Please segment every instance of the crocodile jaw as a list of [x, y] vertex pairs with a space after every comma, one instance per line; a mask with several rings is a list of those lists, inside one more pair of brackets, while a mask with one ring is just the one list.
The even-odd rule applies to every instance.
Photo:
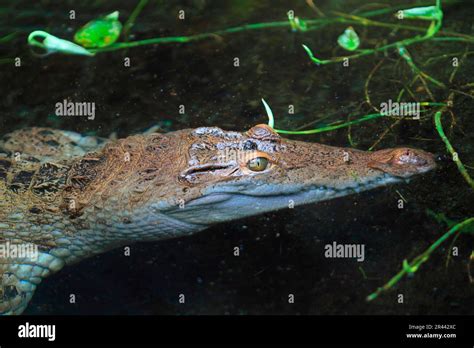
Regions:
[[272, 211], [329, 200], [358, 193], [372, 189], [403, 181], [403, 179], [386, 174], [383, 175], [374, 180], [343, 188], [335, 188], [313, 185], [306, 187], [296, 185], [291, 187], [274, 185], [262, 185], [235, 192], [228, 190], [227, 192], [211, 190], [205, 195], [187, 203], [186, 207], [168, 212], [167, 215], [188, 223], [198, 225], [210, 225], [221, 222], [231, 221]]

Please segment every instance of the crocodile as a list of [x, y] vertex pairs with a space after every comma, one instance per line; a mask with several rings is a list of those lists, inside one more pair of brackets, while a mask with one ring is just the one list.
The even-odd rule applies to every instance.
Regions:
[[244, 132], [226, 131], [216, 127], [204, 127], [164, 133], [149, 132], [113, 140], [92, 136], [82, 136], [75, 132], [36, 127], [17, 130], [4, 136], [0, 144], [0, 315], [20, 314], [25, 310], [37, 287], [43, 279], [69, 265], [109, 250], [136, 242], [160, 240], [190, 235], [213, 225], [284, 208], [327, 200], [403, 181], [435, 168], [435, 158], [431, 153], [407, 147], [393, 148], [369, 152], [283, 138], [269, 126], [260, 124]]

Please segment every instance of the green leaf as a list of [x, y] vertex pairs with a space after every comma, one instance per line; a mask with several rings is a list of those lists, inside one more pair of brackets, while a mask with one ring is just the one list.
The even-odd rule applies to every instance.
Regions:
[[115, 10], [115, 12], [98, 19], [89, 22], [79, 29], [74, 36], [74, 41], [84, 47], [91, 48], [97, 48], [110, 46], [119, 38], [122, 28], [122, 23], [118, 20], [119, 12]]
[[119, 11], [115, 11], [111, 13], [105, 16], [104, 15], [104, 19], [114, 21], [118, 21], [119, 17]]
[[[28, 37], [28, 41], [29, 45], [39, 47], [45, 50], [47, 54], [58, 52], [66, 54], [81, 55], [93, 56], [94, 54], [83, 47], [76, 44], [67, 40], [61, 39], [46, 32], [42, 31], [33, 31]], [[42, 42], [37, 40], [37, 38], [41, 38], [44, 40]]]
[[339, 36], [337, 41], [340, 46], [345, 49], [349, 51], [353, 51], [357, 49], [358, 48], [360, 44], [360, 40], [357, 34], [354, 29], [350, 26], [344, 31], [344, 33]]
[[270, 107], [263, 98], [261, 99], [267, 113], [268, 119], [269, 119], [268, 124], [271, 128], [274, 128], [274, 120], [273, 113]]
[[441, 9], [436, 6], [428, 6], [426, 7], [419, 7], [402, 10], [398, 12], [398, 17], [401, 19], [418, 19], [425, 20], [440, 21], [443, 17], [443, 13]]

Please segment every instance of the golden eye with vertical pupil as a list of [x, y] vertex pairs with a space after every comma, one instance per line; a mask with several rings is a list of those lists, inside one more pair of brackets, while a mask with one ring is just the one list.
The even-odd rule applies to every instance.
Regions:
[[247, 168], [253, 171], [260, 172], [258, 171], [262, 171], [266, 169], [268, 165], [268, 159], [264, 157], [257, 157], [252, 159], [247, 162]]

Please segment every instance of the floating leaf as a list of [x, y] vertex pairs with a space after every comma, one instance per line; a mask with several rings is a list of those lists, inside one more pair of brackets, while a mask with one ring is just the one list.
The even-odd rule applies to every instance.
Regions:
[[443, 18], [443, 13], [441, 9], [436, 6], [428, 6], [424, 7], [418, 7], [409, 9], [401, 10], [399, 11], [397, 16], [401, 19], [407, 18], [408, 19], [417, 19], [426, 20], [439, 21]]
[[[28, 41], [29, 45], [39, 47], [45, 50], [47, 54], [58, 52], [68, 54], [82, 55], [93, 56], [94, 54], [83, 47], [76, 44], [67, 40], [61, 39], [46, 32], [42, 31], [33, 31], [28, 37]], [[42, 38], [44, 41], [37, 41], [36, 38]]]
[[120, 35], [122, 29], [122, 25], [118, 19], [119, 15], [119, 11], [116, 11], [106, 16], [89, 22], [76, 32], [74, 36], [74, 41], [84, 47], [91, 48], [107, 47], [116, 42]]
[[340, 46], [345, 49], [349, 51], [353, 51], [357, 49], [358, 48], [360, 44], [360, 40], [357, 34], [354, 29], [350, 26], [344, 32], [344, 33], [339, 36], [337, 41]]

